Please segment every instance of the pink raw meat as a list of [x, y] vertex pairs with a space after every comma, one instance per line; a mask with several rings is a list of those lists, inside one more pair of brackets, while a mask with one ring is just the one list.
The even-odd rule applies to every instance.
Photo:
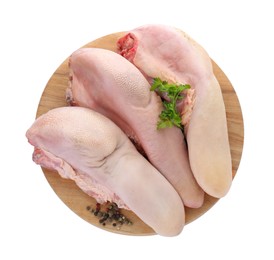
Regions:
[[118, 202], [119, 205], [128, 207], [146, 223], [154, 229], [156, 233], [166, 236], [173, 236], [178, 234], [182, 231], [185, 219], [184, 206], [178, 194], [168, 181], [142, 156], [138, 153], [136, 149], [126, 136], [112, 121], [100, 114], [87, 108], [73, 107], [63, 107], [51, 110], [37, 119], [26, 134], [29, 141], [35, 148], [33, 157], [34, 161], [44, 167], [58, 171], [62, 177], [72, 179], [85, 192], [98, 199]]
[[185, 133], [188, 145], [190, 165], [194, 175], [200, 186], [209, 194], [216, 197], [222, 197], [227, 193], [231, 185], [232, 179], [232, 171], [231, 158], [226, 119], [226, 113], [221, 91], [219, 84], [213, 73], [211, 61], [208, 55], [202, 47], [183, 32], [171, 27], [160, 25], [146, 25], [133, 30], [126, 34], [118, 40], [118, 52], [139, 68], [148, 80], [158, 77], [171, 83], [191, 84], [192, 90], [184, 92], [188, 97], [178, 107], [182, 114], [182, 122], [185, 126]]
[[170, 128], [159, 131], [156, 128], [158, 117], [163, 108], [160, 97], [155, 93], [150, 91], [150, 85], [137, 68], [128, 61], [116, 53], [108, 50], [95, 48], [84, 48], [78, 50], [71, 55], [70, 60], [71, 79], [70, 86], [67, 91], [67, 97], [70, 103], [76, 105], [91, 108], [106, 116], [116, 123], [131, 139], [136, 144], [141, 146], [149, 160], [170, 182], [178, 192], [186, 206], [193, 207], [200, 207], [203, 202], [204, 193], [195, 180], [190, 169], [186, 145], [181, 130], [175, 127]]

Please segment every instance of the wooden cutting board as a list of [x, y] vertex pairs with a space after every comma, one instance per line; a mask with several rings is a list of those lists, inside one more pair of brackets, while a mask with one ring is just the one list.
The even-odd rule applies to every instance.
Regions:
[[[131, 211], [123, 210], [121, 212], [133, 222], [132, 226], [124, 225], [120, 228], [114, 227], [110, 224], [105, 226], [99, 223], [98, 218], [94, 216], [91, 212], [87, 210], [87, 206], [95, 207], [96, 203], [94, 199], [90, 197], [80, 190], [73, 181], [61, 178], [57, 172], [53, 172], [46, 169], [42, 168], [46, 178], [54, 191], [69, 208], [79, 216], [91, 224], [106, 230], [120, 234], [139, 235], [150, 235], [155, 234], [153, 230], [144, 223]], [[244, 135], [243, 119], [239, 102], [236, 94], [230, 82], [224, 73], [213, 60], [212, 62], [215, 74], [220, 84], [226, 109], [230, 146], [232, 156], [233, 176], [234, 177], [238, 168], [242, 154]], [[37, 117], [51, 109], [58, 107], [67, 106], [65, 98], [65, 93], [68, 83], [68, 57], [57, 69], [49, 80], [40, 99], [36, 117]], [[116, 40], [126, 33], [121, 32], [105, 36], [89, 43], [82, 47], [97, 47], [116, 51]], [[206, 195], [204, 203], [202, 207], [198, 209], [194, 209], [186, 208], [186, 223], [190, 223], [202, 215], [212, 207], [217, 202], [216, 198]]]

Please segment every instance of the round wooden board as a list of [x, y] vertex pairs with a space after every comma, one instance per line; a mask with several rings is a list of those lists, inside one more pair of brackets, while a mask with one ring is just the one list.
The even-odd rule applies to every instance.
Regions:
[[[86, 209], [87, 205], [95, 208], [96, 201], [80, 190], [73, 181], [62, 178], [55, 172], [42, 168], [46, 178], [55, 192], [68, 207], [79, 216], [91, 224], [106, 230], [120, 234], [137, 235], [151, 235], [156, 233], [151, 228], [144, 223], [131, 211], [123, 210], [121, 212], [133, 222], [132, 226], [123, 225], [119, 230], [111, 225], [102, 226], [94, 215]], [[214, 61], [212, 60], [214, 72], [220, 84], [226, 109], [230, 145], [232, 157], [233, 173], [234, 178], [239, 165], [242, 153], [244, 134], [243, 120], [240, 105], [236, 94], [231, 84], [226, 76]], [[68, 57], [54, 73], [48, 82], [41, 97], [36, 116], [37, 117], [53, 108], [67, 106], [65, 98], [65, 91], [67, 87], [69, 74], [68, 65]], [[116, 51], [116, 40], [126, 33], [122, 32], [105, 36], [89, 43], [82, 47], [97, 47]], [[206, 195], [204, 203], [202, 207], [198, 209], [194, 209], [186, 208], [186, 224], [190, 223], [202, 215], [212, 207], [217, 202], [216, 198]]]

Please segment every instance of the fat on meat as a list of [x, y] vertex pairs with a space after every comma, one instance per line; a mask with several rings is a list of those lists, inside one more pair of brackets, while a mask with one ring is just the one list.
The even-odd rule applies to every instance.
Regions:
[[190, 168], [186, 144], [182, 133], [180, 129], [175, 127], [165, 129], [157, 130], [157, 123], [159, 115], [163, 109], [163, 107], [160, 97], [154, 92], [150, 91], [150, 85], [146, 79], [138, 69], [127, 60], [115, 52], [98, 48], [81, 48], [72, 54], [69, 61], [70, 71], [70, 85], [67, 91], [67, 98], [70, 104], [90, 108], [104, 115], [109, 118], [121, 128], [133, 142], [142, 148], [150, 163], [159, 170], [173, 186], [176, 189], [186, 206], [195, 208], [200, 207], [203, 203], [204, 193], [197, 183], [192, 173]]
[[193, 173], [198, 183], [206, 193], [219, 198], [224, 196], [228, 191], [232, 182], [232, 167], [225, 108], [220, 86], [213, 72], [211, 60], [206, 51], [196, 42], [185, 33], [175, 28], [163, 25], [152, 24], [139, 27], [128, 32], [118, 40], [117, 45], [119, 53], [139, 68], [148, 80], [158, 77], [171, 83], [191, 84], [191, 91], [185, 93], [186, 99], [185, 103], [181, 103], [178, 108], [182, 114], [182, 122], [185, 126], [185, 135], [187, 140], [190, 164]]
[[[72, 179], [85, 192], [98, 198], [106, 194], [108, 195], [102, 199], [112, 199], [132, 210], [138, 216], [157, 233], [164, 236], [176, 236], [182, 231], [185, 221], [184, 206], [180, 197], [172, 186], [137, 150], [120, 128], [107, 118], [100, 114], [87, 108], [75, 107], [62, 107], [51, 110], [37, 119], [26, 133], [29, 143], [35, 147], [33, 158], [36, 163], [46, 168], [58, 171], [62, 177]], [[104, 190], [96, 194], [100, 188]], [[94, 182], [97, 186], [94, 190]]]

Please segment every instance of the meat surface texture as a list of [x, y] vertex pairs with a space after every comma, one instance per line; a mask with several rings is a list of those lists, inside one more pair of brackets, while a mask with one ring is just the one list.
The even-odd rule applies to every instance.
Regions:
[[[185, 133], [188, 145], [190, 165], [196, 180], [206, 193], [219, 198], [225, 195], [228, 191], [231, 185], [232, 179], [232, 171], [231, 158], [226, 119], [226, 113], [221, 91], [219, 84], [214, 75], [210, 58], [204, 49], [187, 35], [181, 31], [171, 27], [160, 25], [148, 25], [134, 29], [118, 40], [118, 52], [139, 68], [148, 80], [158, 77], [171, 83], [191, 84], [192, 90], [192, 99], [190, 110], [187, 103], [180, 108], [183, 116], [182, 121], [185, 125]], [[189, 119], [184, 120], [184, 112], [188, 115]]]
[[87, 108], [73, 107], [63, 107], [51, 110], [37, 119], [27, 132], [26, 135], [29, 141], [35, 148], [33, 157], [34, 161], [44, 167], [58, 171], [61, 176], [65, 178], [69, 178], [75, 181], [83, 191], [88, 193], [91, 189], [94, 194], [94, 183], [103, 188], [103, 193], [107, 193], [111, 197], [116, 196], [120, 202], [128, 207], [146, 223], [154, 229], [156, 233], [165, 236], [173, 236], [179, 234], [183, 228], [185, 219], [184, 212], [184, 206], [181, 199], [178, 194], [172, 186], [144, 157], [139, 154], [134, 146], [123, 132], [112, 121], [100, 114]]
[[204, 193], [197, 183], [192, 173], [190, 168], [186, 144], [184, 138], [180, 129], [174, 127], [160, 130], [156, 129], [159, 114], [161, 113], [163, 106], [160, 97], [155, 93], [150, 91], [150, 85], [143, 75], [134, 65], [118, 54], [109, 50], [94, 48], [82, 48], [72, 54], [69, 61], [71, 74], [71, 79], [70, 86], [67, 91], [67, 98], [71, 104], [90, 108], [104, 115], [116, 123], [137, 146], [141, 146], [150, 162], [157, 168], [176, 189], [186, 206], [193, 207], [199, 207], [203, 204]]

